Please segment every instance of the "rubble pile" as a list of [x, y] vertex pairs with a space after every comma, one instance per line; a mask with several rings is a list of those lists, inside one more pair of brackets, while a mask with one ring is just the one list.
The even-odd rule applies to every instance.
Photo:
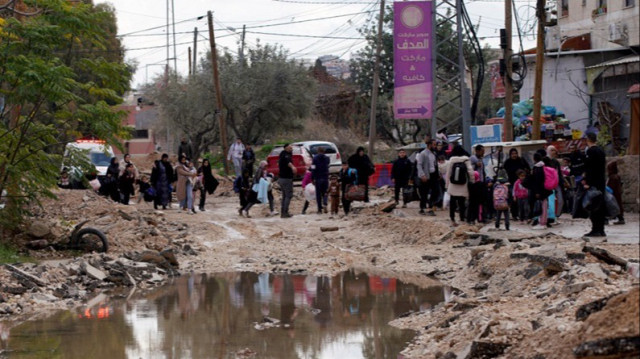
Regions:
[[[446, 282], [462, 292], [451, 300], [425, 312], [395, 320], [392, 324], [399, 327], [419, 331], [418, 339], [403, 352], [410, 358], [552, 358], [589, 357], [626, 358], [640, 355], [640, 329], [637, 318], [640, 308], [637, 271], [633, 269], [638, 263], [637, 245], [633, 247], [636, 251], [619, 248], [632, 246], [603, 244], [596, 245], [573, 241], [551, 234], [529, 237], [525, 235], [516, 236], [507, 232], [489, 232], [485, 234], [470, 233], [463, 245], [465, 266]], [[631, 257], [619, 257], [615, 252], [627, 254]]]
[[129, 251], [137, 250], [141, 247], [156, 250], [160, 250], [167, 246], [172, 244], [175, 240], [187, 237], [191, 233], [189, 226], [183, 222], [171, 221], [167, 219], [166, 212], [154, 210], [151, 204], [125, 205], [117, 204], [101, 196], [90, 190], [60, 190], [58, 200], [44, 200], [41, 207], [34, 207], [31, 211], [33, 215], [23, 232], [13, 236], [13, 242], [19, 246], [26, 243], [27, 255], [37, 258], [66, 257], [70, 254], [59, 250], [64, 250], [69, 241], [69, 237], [75, 225], [84, 220], [89, 220], [85, 226], [99, 229], [106, 235], [109, 245], [109, 252], [119, 254]]
[[121, 287], [134, 287], [140, 289], [147, 289], [163, 284], [167, 278], [179, 275], [178, 269], [179, 265], [173, 248], [167, 248], [161, 251], [146, 250], [141, 252], [126, 253], [121, 256], [112, 256], [108, 254], [94, 254], [67, 260], [49, 261], [41, 264], [25, 263], [12, 265], [6, 264], [0, 274], [0, 316], [27, 314], [48, 309], [72, 308], [82, 301], [94, 296], [105, 290]]

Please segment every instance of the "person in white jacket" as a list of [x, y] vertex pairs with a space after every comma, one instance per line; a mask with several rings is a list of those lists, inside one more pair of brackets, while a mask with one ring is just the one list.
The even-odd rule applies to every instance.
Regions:
[[245, 147], [240, 138], [237, 138], [235, 142], [231, 145], [227, 156], [227, 160], [233, 162], [236, 178], [242, 176], [243, 162], [243, 154], [245, 150]]
[[[445, 178], [447, 191], [450, 196], [450, 205], [449, 209], [450, 213], [450, 217], [454, 226], [456, 226], [455, 215], [456, 210], [459, 208], [460, 212], [460, 221], [465, 222], [466, 201], [469, 196], [468, 184], [474, 183], [475, 179], [474, 172], [469, 157], [465, 155], [464, 149], [459, 144], [453, 148], [451, 157], [448, 164]], [[456, 169], [460, 170], [463, 166], [455, 166], [459, 163], [463, 163], [467, 171], [460, 173], [456, 173]]]

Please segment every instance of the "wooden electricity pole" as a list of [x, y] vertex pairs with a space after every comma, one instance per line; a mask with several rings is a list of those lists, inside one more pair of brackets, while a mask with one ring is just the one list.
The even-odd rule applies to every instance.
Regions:
[[545, 9], [545, 0], [537, 0], [536, 12], [537, 20], [537, 37], [536, 60], [534, 92], [533, 115], [532, 140], [540, 140], [541, 120], [541, 103], [544, 61], [544, 25], [546, 20]]
[[188, 59], [189, 71], [188, 73], [190, 77], [192, 73], [192, 60], [191, 55], [192, 57], [192, 52], [191, 47], [188, 47]]
[[506, 75], [504, 80], [505, 90], [505, 105], [504, 132], [506, 141], [513, 141], [513, 123], [512, 119], [513, 109], [513, 95], [512, 72], [513, 67], [512, 62], [512, 11], [511, 0], [505, 0], [505, 39], [506, 47], [504, 51], [504, 62], [506, 67], [505, 72]]
[[225, 118], [222, 113], [223, 106], [217, 59], [217, 52], [215, 42], [213, 23], [212, 12], [208, 10], [207, 14], [208, 18], [208, 25], [211, 50], [211, 54], [213, 73], [213, 77], [216, 96], [217, 108], [214, 113], [214, 118], [218, 117], [219, 122], [223, 161], [225, 174], [228, 175], [227, 150], [228, 150]]
[[192, 70], [193, 75], [195, 75], [197, 71], [197, 46], [198, 28], [196, 27], [194, 27], [194, 31], [193, 58], [192, 63], [193, 61]]
[[376, 132], [376, 114], [377, 100], [379, 88], [379, 81], [380, 83], [379, 75], [380, 61], [382, 46], [382, 35], [384, 15], [385, 0], [381, 0], [380, 5], [380, 14], [379, 18], [377, 39], [376, 46], [376, 55], [374, 64], [374, 68], [371, 105], [370, 116], [369, 141], [368, 152], [369, 156], [373, 161]]

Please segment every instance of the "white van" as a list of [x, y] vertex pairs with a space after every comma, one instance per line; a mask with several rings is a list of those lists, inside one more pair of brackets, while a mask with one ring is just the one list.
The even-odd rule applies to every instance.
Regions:
[[[111, 146], [100, 140], [77, 140], [66, 145], [63, 162], [61, 170], [66, 166], [69, 170], [71, 177], [77, 177], [78, 172], [83, 175], [92, 175], [90, 174], [84, 173], [74, 166], [70, 162], [76, 163], [81, 162], [89, 163], [95, 167], [97, 177], [100, 178], [106, 176], [106, 172], [110, 164], [111, 158], [115, 156]], [[69, 159], [75, 153], [81, 153], [87, 157], [79, 160]]]

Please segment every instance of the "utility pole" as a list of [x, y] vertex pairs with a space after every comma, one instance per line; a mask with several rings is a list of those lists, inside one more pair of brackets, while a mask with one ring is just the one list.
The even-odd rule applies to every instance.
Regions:
[[513, 123], [512, 119], [513, 109], [513, 95], [512, 72], [513, 67], [512, 64], [512, 19], [512, 0], [505, 0], [505, 40], [504, 61], [506, 68], [505, 73], [506, 75], [504, 80], [505, 90], [505, 105], [504, 128], [504, 132], [506, 141], [513, 141]]
[[192, 71], [193, 75], [195, 75], [197, 70], [197, 46], [198, 28], [196, 27], [194, 27], [194, 31], [193, 58], [193, 62]]
[[243, 64], [244, 62], [244, 51], [245, 43], [246, 29], [246, 25], [243, 25], [241, 41], [241, 47], [239, 55], [240, 60], [240, 64]]
[[537, 37], [536, 60], [534, 92], [533, 117], [532, 140], [540, 140], [541, 118], [541, 103], [543, 75], [544, 61], [544, 25], [546, 20], [545, 7], [545, 0], [537, 0], [536, 10], [537, 22]]
[[171, 0], [172, 23], [173, 33], [173, 50], [174, 70], [177, 77], [177, 60], [176, 43], [175, 22], [175, 13], [174, 0]]
[[170, 37], [169, 39], [170, 33], [169, 29], [170, 21], [170, 9], [169, 0], [166, 0], [166, 70], [165, 70], [168, 76], [169, 71], [169, 67], [170, 49], [169, 50], [170, 42]]
[[188, 73], [190, 77], [192, 74], [192, 60], [191, 55], [192, 57], [192, 52], [191, 47], [188, 47], [188, 59], [189, 71]]
[[215, 42], [212, 12], [208, 11], [207, 13], [208, 19], [209, 40], [210, 40], [212, 64], [213, 70], [213, 77], [217, 104], [217, 108], [214, 113], [214, 118], [218, 117], [219, 121], [222, 152], [223, 161], [225, 173], [228, 175], [228, 166], [226, 154], [228, 149], [227, 140], [226, 125], [224, 117], [222, 113], [223, 106], [217, 59], [217, 52]]
[[368, 153], [371, 159], [373, 160], [375, 139], [376, 135], [376, 120], [377, 116], [376, 114], [377, 100], [379, 88], [379, 72], [382, 43], [382, 35], [385, 0], [381, 0], [380, 5], [380, 10], [376, 48], [376, 56], [374, 64], [374, 74], [372, 90], [372, 94], [370, 116], [369, 140]]

